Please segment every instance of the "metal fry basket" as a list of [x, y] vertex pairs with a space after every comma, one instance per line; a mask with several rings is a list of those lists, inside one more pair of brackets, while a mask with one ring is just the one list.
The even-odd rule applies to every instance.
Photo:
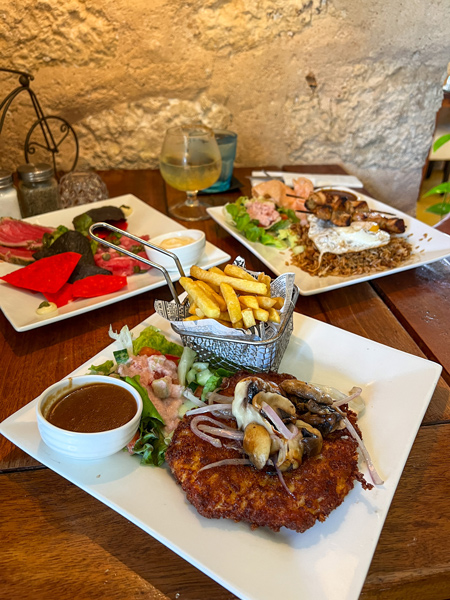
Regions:
[[[237, 330], [232, 330], [216, 324], [216, 332], [205, 326], [202, 331], [201, 321], [188, 324], [181, 320], [188, 315], [189, 305], [184, 303], [181, 308], [173, 303], [159, 301], [155, 302], [155, 309], [162, 316], [171, 321], [172, 328], [181, 338], [184, 345], [194, 349], [200, 361], [208, 362], [215, 368], [221, 367], [232, 370], [243, 369], [253, 372], [266, 372], [272, 370], [277, 370], [288, 345], [293, 329], [293, 312], [300, 292], [295, 284], [295, 275], [288, 272], [271, 282], [271, 295], [285, 297], [285, 304], [280, 312], [281, 319], [279, 324], [271, 323], [260, 323], [256, 328], [249, 331]], [[240, 257], [234, 262], [245, 269], [245, 262]], [[247, 271], [253, 275], [258, 274], [251, 271]]]
[[[189, 305], [187, 298], [181, 303], [169, 274], [165, 268], [158, 264], [141, 257], [111, 242], [97, 236], [94, 232], [97, 228], [105, 228], [113, 232], [130, 238], [139, 243], [157, 250], [172, 258], [177, 266], [180, 276], [184, 276], [184, 272], [178, 257], [169, 251], [159, 248], [151, 243], [107, 223], [99, 222], [90, 227], [90, 236], [100, 243], [114, 249], [161, 271], [165, 278], [173, 297], [173, 303], [160, 300], [155, 301], [155, 311], [171, 323], [172, 329], [179, 335], [184, 346], [191, 348], [196, 352], [199, 361], [208, 362], [215, 368], [221, 367], [233, 370], [243, 369], [253, 372], [267, 372], [271, 370], [277, 370], [287, 348], [293, 329], [293, 312], [300, 292], [294, 282], [296, 276], [291, 272], [279, 277], [271, 283], [271, 292], [273, 296], [281, 296], [285, 298], [285, 304], [281, 312], [280, 324], [262, 323], [251, 335], [241, 330], [233, 330], [232, 334], [226, 330], [219, 334], [209, 331], [196, 331], [186, 328], [183, 319], [189, 315]], [[245, 262], [238, 257], [234, 262], [245, 269]]]
[[246, 340], [244, 334], [240, 338], [229, 336], [220, 336], [204, 333], [187, 333], [179, 328], [174, 322], [171, 323], [172, 329], [181, 337], [183, 345], [193, 349], [197, 354], [198, 360], [208, 362], [215, 368], [221, 367], [232, 370], [241, 369], [253, 372], [267, 372], [271, 370], [277, 370], [287, 348], [293, 329], [293, 312], [298, 296], [298, 289], [295, 285], [292, 299], [283, 314], [282, 321], [276, 333], [266, 340]]

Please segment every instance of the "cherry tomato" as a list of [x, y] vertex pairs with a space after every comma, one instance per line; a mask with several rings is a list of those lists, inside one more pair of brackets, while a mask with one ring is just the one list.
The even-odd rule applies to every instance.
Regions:
[[[162, 355], [162, 353], [158, 350], [156, 350], [150, 347], [144, 347], [140, 350], [139, 354], [142, 355], [150, 356], [157, 355]], [[164, 354], [165, 357], [169, 360], [171, 360], [177, 363], [180, 359], [180, 357], [168, 354]]]
[[139, 352], [140, 355], [152, 356], [153, 355], [162, 355], [162, 353], [158, 350], [156, 350], [150, 347], [143, 347]]

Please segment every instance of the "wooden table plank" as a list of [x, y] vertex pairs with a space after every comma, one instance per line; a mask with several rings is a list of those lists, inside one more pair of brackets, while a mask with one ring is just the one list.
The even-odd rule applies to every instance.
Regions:
[[419, 268], [413, 269], [375, 280], [372, 284], [377, 293], [381, 296], [411, 336], [420, 346], [428, 358], [440, 363], [443, 367], [443, 376], [450, 385], [450, 330], [448, 326], [450, 303], [450, 260], [445, 259]]
[[[424, 358], [429, 358], [400, 324], [393, 313], [373, 290], [368, 282], [342, 288], [319, 295], [318, 300], [323, 312], [327, 317], [328, 322], [345, 330], [379, 343]], [[441, 377], [431, 400], [422, 424], [430, 424], [450, 421], [450, 388], [445, 379]]]
[[[210, 600], [230, 600], [234, 596], [120, 515], [51, 471], [47, 469], [30, 472], [2, 474], [0, 489], [0, 591], [1, 598], [20, 598], [40, 600], [57, 598], [61, 600], [85, 599], [94, 600], [107, 597], [111, 600], [117, 600], [145, 598], [149, 600], [167, 600], [171, 599], [196, 600], [203, 598]], [[17, 519], [10, 518], [21, 514], [19, 530]]]
[[399, 484], [377, 546], [361, 596], [361, 600], [403, 600], [407, 598], [426, 600], [444, 600], [450, 598], [450, 520], [448, 516], [450, 505], [450, 480], [448, 476], [448, 465], [450, 461], [450, 448], [448, 441], [450, 434], [450, 424], [422, 427], [419, 432]]

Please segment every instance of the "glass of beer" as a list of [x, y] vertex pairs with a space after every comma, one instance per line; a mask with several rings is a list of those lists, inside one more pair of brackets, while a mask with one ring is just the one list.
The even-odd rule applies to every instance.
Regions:
[[221, 172], [221, 154], [213, 130], [201, 124], [193, 124], [172, 127], [167, 130], [159, 159], [161, 175], [170, 186], [178, 190], [186, 192], [186, 199], [169, 208], [169, 213], [180, 220], [193, 221], [206, 219], [210, 217], [205, 209], [210, 205], [203, 200], [199, 200], [197, 196], [199, 190], [206, 189], [216, 182]]

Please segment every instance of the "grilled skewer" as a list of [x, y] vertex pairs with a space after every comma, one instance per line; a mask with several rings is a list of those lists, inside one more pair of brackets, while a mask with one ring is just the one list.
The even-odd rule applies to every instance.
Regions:
[[377, 223], [381, 229], [394, 234], [399, 234], [405, 232], [405, 224], [403, 220], [394, 216], [388, 219], [384, 214], [377, 211], [373, 211], [369, 209], [367, 202], [358, 200], [349, 200], [334, 194], [332, 198], [319, 191], [310, 195], [304, 204], [308, 212], [314, 214], [316, 217], [327, 221], [331, 221], [334, 225], [342, 227], [349, 226], [352, 221], [371, 221]]

